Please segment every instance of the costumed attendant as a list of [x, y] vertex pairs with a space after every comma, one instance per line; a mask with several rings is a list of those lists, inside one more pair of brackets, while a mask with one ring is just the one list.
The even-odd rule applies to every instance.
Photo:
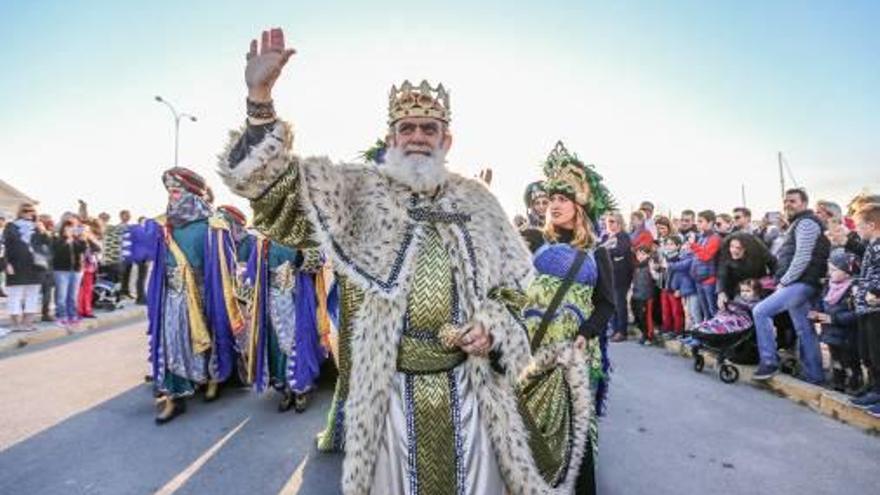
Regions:
[[249, 306], [251, 318], [244, 350], [247, 357], [247, 380], [260, 393], [270, 387], [281, 393], [282, 397], [278, 407], [279, 412], [286, 412], [292, 407], [298, 412], [304, 411], [319, 376], [321, 364], [329, 354], [322, 338], [319, 320], [321, 296], [316, 289], [316, 277], [320, 277], [323, 261], [319, 252], [313, 249], [301, 251], [273, 242], [262, 236], [257, 236], [250, 254], [244, 278], [251, 295]]
[[[348, 494], [424, 495], [454, 493], [465, 495], [571, 494], [587, 435], [586, 428], [577, 428], [569, 438], [573, 449], [569, 474], [555, 487], [546, 481], [529, 446], [530, 432], [521, 413], [516, 383], [530, 359], [526, 334], [504, 300], [505, 295], [528, 286], [533, 270], [522, 239], [484, 183], [452, 173], [444, 163], [452, 143], [450, 97], [444, 86], [405, 83], [389, 92], [387, 151], [383, 165], [334, 164], [325, 157], [304, 158], [292, 154], [293, 135], [288, 124], [276, 118], [272, 102], [272, 88], [294, 51], [285, 47], [283, 31], [275, 28], [252, 41], [244, 74], [248, 87], [248, 126], [219, 169], [232, 191], [251, 200], [256, 228], [275, 241], [296, 248], [319, 246], [331, 261], [341, 289], [341, 325], [351, 324], [349, 384], [344, 408], [342, 493]], [[571, 386], [573, 399], [590, 409], [590, 391], [585, 374], [579, 386]], [[577, 410], [575, 424], [584, 425], [583, 411]]]
[[[185, 398], [194, 394], [199, 385], [206, 385], [205, 400], [210, 401], [217, 397], [218, 385], [227, 379], [234, 369], [235, 353], [232, 331], [244, 324], [234, 306], [228, 304], [231, 285], [228, 281], [233, 278], [229, 263], [235, 260], [228, 228], [221, 228], [220, 219], [212, 219], [212, 209], [205, 199], [207, 189], [204, 179], [194, 172], [182, 167], [175, 167], [163, 173], [163, 183], [170, 194], [164, 226], [150, 220], [144, 231], [136, 234], [140, 241], [150, 243], [153, 263], [148, 295], [150, 350], [153, 380], [160, 406], [155, 421], [160, 424], [167, 422], [185, 411]], [[134, 253], [143, 250], [136, 246], [131, 246]]]
[[541, 229], [545, 224], [546, 214], [550, 201], [542, 181], [537, 181], [529, 184], [525, 190], [524, 199], [527, 210], [527, 228], [536, 228]]
[[[547, 179], [543, 184], [550, 201], [546, 223], [542, 230], [532, 229], [524, 233], [534, 254], [533, 262], [538, 274], [526, 292], [527, 301], [523, 313], [536, 363], [524, 376], [525, 407], [538, 427], [530, 441], [538, 463], [547, 480], [556, 483], [568, 470], [573, 448], [566, 440], [572, 428], [590, 428], [575, 486], [576, 494], [595, 494], [595, 456], [598, 450], [598, 428], [596, 415], [575, 415], [579, 408], [586, 406], [602, 413], [610, 368], [607, 353], [606, 329], [615, 310], [612, 262], [608, 251], [599, 244], [593, 229], [594, 220], [613, 208], [613, 199], [592, 166], [582, 162], [559, 142], [543, 165]], [[588, 374], [595, 399], [594, 403], [578, 404], [570, 390], [571, 383], [582, 379]], [[567, 369], [558, 366], [560, 356], [567, 356], [578, 365]], [[546, 408], [547, 400], [556, 403], [557, 408]], [[588, 418], [588, 425], [578, 424], [580, 418]], [[540, 441], [545, 445], [543, 449], [535, 447]]]

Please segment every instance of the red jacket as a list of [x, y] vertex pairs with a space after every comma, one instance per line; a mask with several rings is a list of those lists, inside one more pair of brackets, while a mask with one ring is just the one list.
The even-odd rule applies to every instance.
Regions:
[[[722, 239], [718, 234], [712, 233], [702, 243], [700, 241], [689, 243], [689, 247], [698, 261], [708, 265], [714, 265], [715, 260], [722, 245]], [[706, 285], [715, 284], [716, 280], [715, 271], [713, 266], [710, 277], [703, 280], [699, 283]]]

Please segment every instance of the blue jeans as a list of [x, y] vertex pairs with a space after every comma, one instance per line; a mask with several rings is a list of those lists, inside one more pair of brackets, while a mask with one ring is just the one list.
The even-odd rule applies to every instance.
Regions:
[[776, 334], [772, 318], [784, 311], [788, 311], [798, 338], [800, 351], [800, 357], [805, 377], [812, 382], [819, 383], [824, 382], [824, 375], [818, 337], [812, 325], [807, 316], [817, 292], [815, 288], [803, 283], [795, 283], [778, 289], [771, 295], [759, 303], [753, 310], [761, 364], [773, 366], [778, 366]]
[[715, 282], [708, 284], [697, 283], [697, 292], [703, 321], [707, 320], [715, 316], [717, 309], [717, 296]]
[[60, 319], [72, 319], [77, 317], [77, 298], [83, 273], [74, 271], [54, 271], [55, 287], [56, 317]]

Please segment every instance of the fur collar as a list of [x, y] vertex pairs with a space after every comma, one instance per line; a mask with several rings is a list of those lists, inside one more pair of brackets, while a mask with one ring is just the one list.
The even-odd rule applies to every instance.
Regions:
[[[364, 289], [391, 298], [406, 292], [407, 277], [425, 225], [433, 222], [441, 231], [457, 235], [466, 251], [486, 266], [481, 271], [472, 266], [467, 273], [476, 289], [474, 295], [482, 301], [490, 289], [499, 286], [523, 287], [530, 277], [531, 267], [529, 256], [521, 237], [513, 228], [496, 199], [481, 182], [450, 173], [445, 184], [434, 198], [423, 195], [415, 196], [404, 186], [390, 179], [375, 168], [358, 165], [334, 165], [326, 158], [310, 158], [300, 162], [298, 167], [303, 206], [316, 230], [316, 239], [332, 256], [335, 268], [343, 271]], [[446, 217], [447, 221], [431, 222], [438, 214]], [[430, 212], [431, 218], [427, 219], [419, 212]]]

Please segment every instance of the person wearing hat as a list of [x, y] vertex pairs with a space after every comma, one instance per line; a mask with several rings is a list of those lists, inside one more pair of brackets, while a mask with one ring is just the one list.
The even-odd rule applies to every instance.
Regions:
[[282, 395], [278, 408], [279, 412], [285, 412], [293, 408], [299, 413], [305, 410], [311, 392], [316, 386], [321, 364], [328, 355], [329, 345], [325, 346], [322, 337], [319, 315], [326, 304], [326, 294], [319, 298], [316, 281], [323, 267], [323, 258], [316, 249], [297, 250], [271, 241], [262, 235], [249, 233], [245, 230], [246, 217], [238, 208], [228, 205], [218, 206], [218, 214], [229, 221], [231, 236], [237, 247], [237, 261], [246, 265], [242, 276], [243, 296], [249, 308], [245, 331], [237, 336], [238, 347], [244, 354], [244, 378], [259, 394], [272, 387]]
[[[344, 449], [341, 490], [345, 494], [378, 493], [396, 495], [428, 492], [497, 495], [504, 493], [571, 493], [578, 463], [573, 456], [570, 475], [554, 487], [544, 479], [529, 444], [530, 430], [520, 410], [516, 381], [531, 359], [529, 346], [512, 306], [517, 291], [526, 287], [533, 273], [529, 252], [498, 202], [482, 181], [455, 174], [446, 167], [446, 156], [452, 144], [450, 95], [442, 85], [404, 83], [391, 89], [388, 101], [387, 151], [383, 165], [335, 164], [325, 157], [298, 157], [291, 152], [293, 134], [290, 125], [276, 118], [271, 90], [295, 51], [285, 46], [282, 29], [264, 31], [260, 42], [254, 39], [246, 56], [248, 126], [220, 161], [220, 174], [233, 192], [250, 199], [256, 228], [272, 240], [294, 248], [319, 247], [329, 259], [340, 286], [340, 324], [351, 332], [348, 369], [341, 369], [338, 384], [344, 383], [349, 391], [332, 418]], [[578, 428], [572, 436], [584, 441], [588, 432]], [[581, 388], [572, 393], [589, 395], [589, 390]]]
[[[615, 310], [612, 262], [608, 250], [600, 244], [593, 227], [595, 221], [613, 207], [613, 200], [592, 165], [585, 164], [558, 142], [544, 164], [546, 178], [543, 187], [550, 200], [546, 223], [540, 240], [528, 239], [534, 253], [533, 262], [537, 275], [526, 291], [523, 317], [536, 361], [546, 365], [534, 368], [524, 379], [520, 387], [526, 391], [525, 408], [539, 428], [531, 441], [557, 446], [557, 450], [543, 460], [542, 472], [551, 474], [550, 481], [570, 469], [571, 456], [583, 456], [576, 483], [576, 493], [596, 493], [594, 455], [597, 451], [597, 418], [577, 413], [590, 400], [582, 401], [577, 397], [578, 382], [589, 376], [594, 410], [602, 414], [609, 370], [606, 330]], [[568, 428], [580, 429], [583, 418], [590, 418], [588, 429], [592, 432], [585, 445], [575, 444], [574, 452], [564, 436], [571, 433]], [[566, 403], [558, 409], [567, 412], [553, 417], [542, 413], [543, 402]], [[556, 365], [566, 359], [571, 360], [568, 366]]]
[[524, 199], [527, 210], [527, 227], [540, 229], [544, 227], [547, 209], [549, 204], [549, 198], [543, 186], [543, 181], [536, 181], [529, 184], [525, 190]]
[[808, 316], [811, 320], [821, 325], [820, 341], [826, 344], [830, 350], [832, 372], [831, 385], [834, 390], [854, 392], [861, 388], [863, 380], [861, 364], [858, 354], [857, 325], [857, 317], [853, 301], [855, 258], [839, 247], [831, 253], [828, 263], [828, 281], [817, 309], [809, 312]]
[[[236, 357], [233, 333], [243, 329], [244, 322], [233, 293], [234, 267], [234, 249], [228, 224], [214, 212], [206, 200], [207, 186], [201, 175], [182, 167], [175, 167], [163, 173], [162, 180], [168, 192], [168, 203], [163, 225], [151, 220], [140, 242], [152, 244], [150, 252], [142, 257], [152, 256], [153, 268], [148, 291], [148, 311], [152, 376], [159, 407], [155, 421], [159, 424], [166, 423], [185, 411], [184, 399], [194, 394], [199, 386], [205, 386], [205, 401], [216, 400], [219, 385], [230, 377], [235, 366]], [[135, 245], [132, 251], [142, 251]]]
[[292, 408], [297, 412], [305, 411], [310, 395], [317, 385], [321, 365], [330, 352], [328, 328], [322, 328], [322, 313], [326, 314], [326, 295], [322, 289], [324, 260], [316, 249], [298, 250], [272, 241], [258, 234], [247, 252], [247, 266], [243, 279], [250, 295], [249, 304], [251, 316], [246, 340], [242, 346], [247, 357], [246, 374], [255, 391], [262, 394], [269, 387], [282, 394], [277, 410], [284, 413]]

